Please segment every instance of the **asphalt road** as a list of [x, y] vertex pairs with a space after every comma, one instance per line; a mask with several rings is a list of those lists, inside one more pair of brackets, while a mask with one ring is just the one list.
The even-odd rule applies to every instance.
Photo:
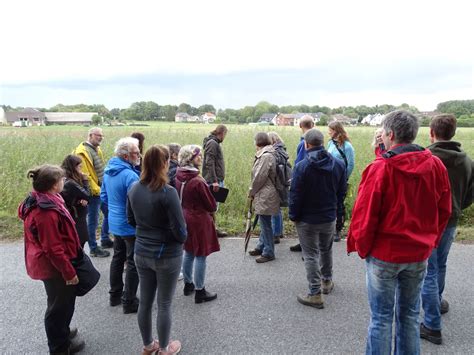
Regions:
[[[335, 289], [325, 300], [325, 309], [319, 310], [299, 304], [296, 300], [296, 294], [306, 292], [307, 285], [301, 254], [288, 251], [295, 240], [284, 239], [276, 248], [276, 260], [265, 264], [256, 264], [253, 257], [243, 255], [243, 240], [237, 237], [221, 240], [221, 251], [209, 256], [206, 289], [218, 292], [218, 299], [212, 302], [196, 305], [192, 297], [182, 295], [182, 280], [179, 284], [173, 304], [172, 338], [182, 340], [182, 354], [317, 354], [355, 354], [364, 352], [369, 313], [367, 303], [364, 263], [356, 255], [346, 256], [344, 242], [334, 245], [334, 273]], [[23, 247], [22, 243], [0, 244], [0, 354], [47, 354], [47, 345], [43, 322], [46, 298], [42, 282], [29, 279], [24, 268]], [[142, 346], [136, 315], [123, 315], [121, 307], [108, 307], [108, 270], [110, 258], [100, 259], [94, 258], [94, 262], [103, 275], [98, 286], [86, 296], [78, 299], [73, 322], [86, 342], [86, 347], [82, 354], [139, 354]], [[474, 283], [473, 272], [474, 246], [454, 244], [451, 250], [445, 296], [451, 306], [450, 312], [443, 316], [444, 326], [443, 333], [444, 345], [437, 346], [422, 340], [422, 352], [426, 354], [474, 354]]]

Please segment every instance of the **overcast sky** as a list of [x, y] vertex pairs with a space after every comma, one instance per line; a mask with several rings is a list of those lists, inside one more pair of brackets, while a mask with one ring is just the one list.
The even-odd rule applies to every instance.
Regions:
[[4, 0], [0, 6], [2, 14], [0, 21], [0, 104], [15, 106], [50, 107], [56, 104], [104, 104], [110, 109], [116, 107], [125, 108], [135, 101], [154, 101], [161, 105], [187, 103], [196, 106], [208, 103], [218, 108], [238, 108], [265, 100], [278, 105], [302, 104], [327, 106], [393, 104], [409, 103], [423, 110], [433, 110], [439, 102], [455, 99], [474, 99], [474, 57], [472, 13], [468, 1], [404, 1], [325, 1], [323, 5], [316, 1], [261, 1], [257, 0], [221, 1], [103, 1], [38, 1]]

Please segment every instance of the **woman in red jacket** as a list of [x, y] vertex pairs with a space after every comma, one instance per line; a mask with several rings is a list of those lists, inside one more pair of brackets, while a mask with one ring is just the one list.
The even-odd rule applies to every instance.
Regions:
[[25, 260], [27, 273], [33, 279], [43, 281], [47, 296], [47, 309], [45, 315], [45, 325], [49, 349], [51, 354], [71, 354], [82, 350], [85, 344], [76, 338], [77, 330], [69, 327], [74, 311], [76, 294], [74, 285], [78, 284], [79, 280], [70, 259], [77, 257], [81, 249], [79, 238], [74, 225], [74, 221], [64, 204], [64, 201], [60, 194], [64, 185], [64, 172], [59, 166], [49, 165], [43, 165], [28, 172], [27, 176], [33, 180], [33, 190], [19, 207], [19, 216], [24, 222]]
[[[184, 246], [183, 272], [185, 285], [184, 288], [184, 295], [191, 295], [195, 289], [195, 303], [199, 303], [211, 301], [217, 298], [217, 294], [206, 291], [204, 286], [206, 266], [206, 257], [212, 253], [220, 250], [214, 223], [213, 215], [217, 207], [216, 202], [206, 182], [199, 174], [199, 169], [202, 164], [202, 148], [196, 145], [188, 145], [181, 148], [178, 157], [180, 167], [178, 168], [176, 178], [176, 188], [181, 199], [184, 214], [187, 226], [188, 236]], [[193, 267], [194, 269], [194, 283], [193, 280]]]

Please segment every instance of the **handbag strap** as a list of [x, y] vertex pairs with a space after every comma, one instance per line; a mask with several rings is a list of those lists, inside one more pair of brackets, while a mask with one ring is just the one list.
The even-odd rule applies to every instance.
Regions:
[[348, 166], [348, 161], [346, 156], [344, 152], [338, 145], [337, 141], [333, 139], [332, 138], [333, 143], [338, 151], [342, 157], [345, 163], [346, 169]]

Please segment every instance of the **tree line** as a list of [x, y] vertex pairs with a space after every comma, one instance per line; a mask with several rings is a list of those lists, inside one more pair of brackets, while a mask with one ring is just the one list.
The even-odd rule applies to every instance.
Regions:
[[[96, 112], [106, 120], [129, 121], [174, 121], [176, 113], [181, 112], [186, 113], [192, 116], [201, 115], [207, 112], [216, 114], [218, 121], [230, 123], [246, 123], [257, 122], [264, 113], [284, 113], [288, 114], [301, 112], [308, 113], [323, 113], [323, 120], [334, 114], [343, 114], [348, 117], [360, 120], [368, 114], [385, 114], [397, 109], [404, 109], [417, 114], [421, 113], [416, 107], [405, 103], [398, 106], [386, 104], [371, 106], [362, 105], [356, 106], [343, 106], [335, 108], [330, 108], [326, 106], [312, 105], [293, 105], [279, 106], [263, 100], [254, 106], [248, 106], [238, 109], [227, 108], [218, 110], [211, 104], [205, 104], [198, 107], [185, 103], [178, 105], [160, 105], [152, 101], [141, 101], [133, 103], [127, 108], [122, 109], [118, 108], [109, 109], [101, 104], [85, 105], [87, 104], [68, 105], [58, 104], [48, 109], [39, 107], [39, 111], [58, 112]], [[460, 125], [474, 126], [474, 100], [452, 100], [437, 104], [437, 111], [441, 113], [452, 113], [458, 118]], [[20, 110], [24, 107], [14, 107], [3, 105], [5, 111]]]

